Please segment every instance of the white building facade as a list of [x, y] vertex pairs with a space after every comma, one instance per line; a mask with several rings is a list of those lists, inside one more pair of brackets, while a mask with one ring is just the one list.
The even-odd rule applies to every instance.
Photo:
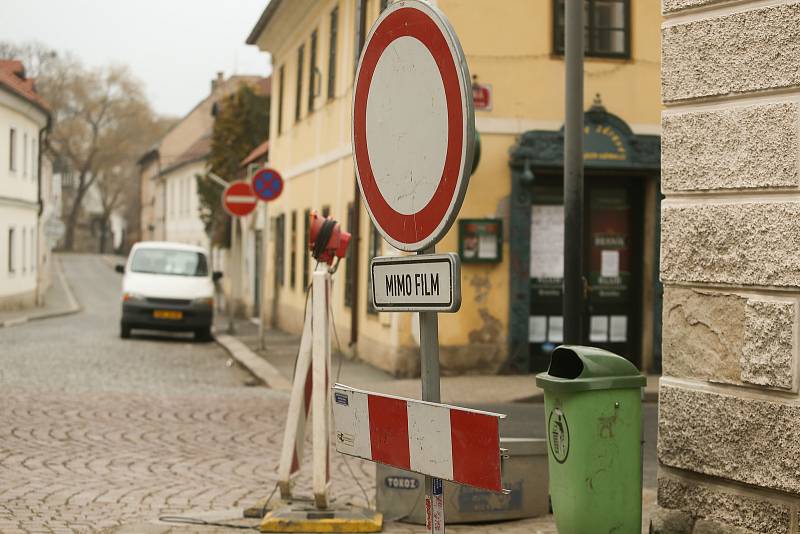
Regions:
[[205, 158], [194, 161], [190, 161], [162, 174], [163, 185], [165, 193], [165, 226], [166, 240], [195, 245], [209, 250], [209, 238], [199, 214], [200, 202], [197, 192], [197, 175], [205, 175], [207, 171]]
[[36, 305], [39, 295], [38, 274], [41, 248], [48, 246], [41, 239], [39, 226], [41, 170], [41, 141], [48, 126], [49, 111], [45, 103], [34, 90], [32, 80], [27, 79], [21, 62], [4, 60], [0, 64], [0, 309], [15, 309]]

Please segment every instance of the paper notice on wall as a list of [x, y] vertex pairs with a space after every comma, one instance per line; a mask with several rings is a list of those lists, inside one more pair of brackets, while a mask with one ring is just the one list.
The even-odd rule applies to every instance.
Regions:
[[563, 342], [563, 317], [559, 316], [550, 316], [548, 323], [548, 330], [547, 341], [554, 343], [559, 343]]
[[547, 339], [547, 316], [529, 316], [529, 343], [544, 343]]
[[590, 317], [590, 342], [608, 342], [608, 316], [598, 316], [594, 315]]
[[619, 251], [615, 250], [601, 250], [601, 277], [619, 277], [620, 257]]
[[478, 247], [478, 257], [481, 259], [495, 259], [498, 257], [497, 244], [497, 236], [493, 234], [482, 234], [479, 236]]
[[564, 206], [540, 205], [532, 205], [530, 268], [530, 277], [535, 278], [563, 278], [564, 216]]
[[615, 316], [610, 317], [609, 337], [611, 342], [623, 342], [627, 341], [627, 316]]

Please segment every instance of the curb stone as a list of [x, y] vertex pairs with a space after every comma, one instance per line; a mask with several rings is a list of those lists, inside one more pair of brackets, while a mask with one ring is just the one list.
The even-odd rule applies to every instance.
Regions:
[[272, 389], [287, 392], [291, 391], [292, 386], [291, 382], [282, 375], [279, 370], [249, 349], [246, 345], [234, 337], [229, 335], [214, 333], [215, 341], [227, 351], [231, 356]]

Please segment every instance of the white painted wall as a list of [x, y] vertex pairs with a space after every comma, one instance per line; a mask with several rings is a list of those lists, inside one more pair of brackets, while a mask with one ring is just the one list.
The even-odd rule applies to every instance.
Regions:
[[0, 89], [0, 309], [33, 302], [36, 297], [38, 264], [37, 247], [40, 238], [38, 220], [38, 184], [37, 179], [39, 143], [39, 130], [47, 124], [45, 114], [25, 100]]
[[164, 175], [163, 184], [166, 191], [166, 225], [166, 240], [200, 246], [209, 250], [209, 239], [205, 232], [204, 226], [199, 216], [199, 199], [197, 193], [197, 185], [195, 176], [206, 172], [205, 162], [201, 161], [180, 167], [174, 171]]

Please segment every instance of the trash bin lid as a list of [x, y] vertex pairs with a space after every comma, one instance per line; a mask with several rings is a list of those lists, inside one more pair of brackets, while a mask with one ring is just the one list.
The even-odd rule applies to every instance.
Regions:
[[562, 345], [553, 350], [548, 371], [536, 375], [536, 384], [543, 389], [553, 391], [577, 391], [644, 387], [646, 383], [646, 378], [629, 360], [608, 351], [593, 347], [569, 345]]

